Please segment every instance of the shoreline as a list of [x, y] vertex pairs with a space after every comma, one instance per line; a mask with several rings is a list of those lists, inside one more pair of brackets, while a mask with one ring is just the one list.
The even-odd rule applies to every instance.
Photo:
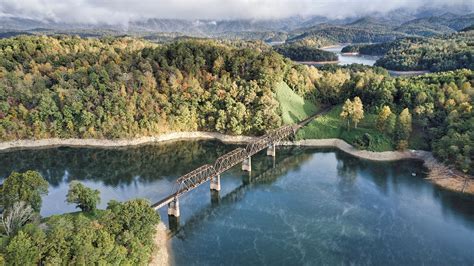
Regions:
[[156, 232], [153, 240], [155, 245], [155, 249], [152, 254], [150, 261], [147, 265], [154, 266], [166, 266], [171, 265], [170, 256], [170, 250], [168, 244], [168, 230], [162, 220], [156, 227]]
[[337, 60], [335, 61], [294, 61], [295, 63], [305, 65], [320, 65], [333, 64], [337, 64], [341, 61]]
[[[292, 146], [300, 146], [322, 148], [336, 148], [353, 156], [363, 159], [374, 161], [393, 161], [410, 159], [421, 160], [429, 171], [426, 179], [439, 186], [450, 190], [474, 195], [474, 178], [459, 171], [451, 169], [436, 160], [431, 152], [418, 150], [373, 152], [371, 151], [357, 149], [343, 140], [339, 139], [309, 139], [292, 142], [283, 142], [279, 145]], [[21, 140], [4, 142], [0, 142], [0, 152], [6, 152], [14, 150], [19, 150], [58, 147], [85, 147], [108, 148], [122, 148], [155, 143], [172, 142], [186, 140], [217, 140], [223, 143], [230, 144], [244, 144], [256, 139], [258, 137], [244, 136], [233, 136], [220, 133], [196, 131], [197, 132], [174, 132], [156, 136], [146, 137], [142, 137], [134, 139], [119, 139], [115, 140], [99, 139], [59, 139]]]
[[357, 158], [373, 161], [388, 161], [411, 160], [418, 160], [422, 161], [424, 166], [428, 169], [428, 175], [425, 179], [438, 186], [452, 191], [474, 195], [474, 178], [457, 170], [454, 170], [446, 166], [435, 158], [431, 152], [420, 150], [394, 151], [375, 152], [371, 151], [357, 149], [343, 140], [339, 139], [309, 139], [299, 141], [282, 143], [282, 145], [311, 147], [322, 148], [336, 148]]
[[55, 138], [47, 139], [34, 139], [0, 142], [0, 152], [6, 152], [14, 150], [22, 150], [43, 148], [62, 147], [110, 148], [116, 148], [145, 145], [151, 143], [172, 142], [186, 140], [218, 140], [224, 143], [233, 144], [243, 144], [256, 139], [256, 137], [246, 136], [235, 136], [223, 134], [222, 133], [198, 131], [188, 132], [182, 131], [184, 132], [173, 132], [164, 134], [157, 136], [142, 137], [131, 139], [118, 139], [114, 140], [108, 139], [80, 139], [76, 138], [64, 139]]
[[397, 77], [398, 76], [414, 76], [427, 74], [432, 72], [428, 70], [414, 70], [402, 71], [386, 69], [390, 75]]
[[[283, 142], [278, 144], [284, 146], [296, 146], [320, 148], [336, 148], [357, 158], [374, 161], [392, 161], [412, 159], [423, 161], [424, 165], [429, 170], [427, 180], [436, 185], [449, 190], [474, 195], [474, 180], [468, 176], [450, 169], [437, 161], [433, 156], [431, 152], [418, 150], [375, 152], [357, 149], [343, 140], [339, 139], [308, 139], [291, 142]], [[90, 147], [111, 148], [130, 147], [155, 143], [162, 143], [186, 140], [217, 140], [224, 143], [235, 144], [244, 144], [257, 138], [256, 137], [244, 136], [232, 136], [219, 133], [205, 132], [175, 132], [153, 137], [145, 137], [134, 139], [102, 140], [100, 139], [56, 139], [24, 140], [5, 142], [0, 142], [0, 152], [31, 149], [57, 147], [63, 146], [72, 147]], [[156, 227], [154, 241], [156, 250], [153, 251], [149, 264], [155, 266], [166, 266], [171, 265], [171, 260], [169, 244], [168, 231], [164, 223], [161, 221]]]

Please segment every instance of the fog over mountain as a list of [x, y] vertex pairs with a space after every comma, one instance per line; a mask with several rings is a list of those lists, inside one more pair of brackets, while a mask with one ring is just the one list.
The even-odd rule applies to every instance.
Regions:
[[106, 24], [113, 25], [127, 25], [132, 21], [143, 21], [147, 19], [179, 19], [194, 20], [199, 19], [210, 20], [263, 19], [279, 19], [293, 17], [300, 17], [323, 16], [332, 19], [339, 19], [376, 14], [380, 15], [402, 9], [406, 12], [415, 12], [420, 9], [440, 9], [446, 12], [461, 12], [466, 13], [474, 11], [474, 1], [470, 0], [329, 0], [198, 0], [143, 0], [139, 1], [131, 0], [22, 0], [0, 0], [0, 18], [17, 18], [54, 23]]

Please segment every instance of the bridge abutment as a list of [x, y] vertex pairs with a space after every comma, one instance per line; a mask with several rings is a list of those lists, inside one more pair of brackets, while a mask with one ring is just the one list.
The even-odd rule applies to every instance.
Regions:
[[243, 160], [242, 165], [242, 170], [245, 171], [251, 172], [251, 156], [248, 156], [247, 158]]
[[180, 216], [179, 201], [177, 197], [175, 200], [171, 201], [168, 205], [168, 215], [171, 216], [178, 217]]
[[273, 142], [267, 149], [267, 156], [270, 156], [275, 157], [276, 155], [276, 146]]
[[217, 175], [212, 177], [210, 181], [210, 190], [219, 191], [221, 190], [220, 178], [220, 174]]

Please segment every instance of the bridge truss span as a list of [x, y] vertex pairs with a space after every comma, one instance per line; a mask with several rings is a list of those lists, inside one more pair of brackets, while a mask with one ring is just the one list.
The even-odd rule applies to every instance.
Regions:
[[211, 190], [220, 191], [220, 174], [242, 162], [242, 170], [251, 171], [251, 157], [262, 150], [268, 148], [267, 155], [275, 156], [275, 147], [278, 142], [293, 136], [300, 127], [299, 125], [287, 125], [269, 132], [265, 135], [247, 144], [246, 148], [237, 148], [219, 157], [214, 164], [206, 164], [184, 175], [177, 179], [173, 193], [152, 205], [153, 208], [158, 209], [168, 204], [168, 215], [179, 216], [179, 205], [178, 198], [185, 193], [194, 189], [207, 181], [211, 180]]
[[218, 174], [212, 165], [206, 164], [182, 176], [176, 181], [178, 186], [175, 193], [176, 197], [197, 187], [201, 184], [207, 181]]

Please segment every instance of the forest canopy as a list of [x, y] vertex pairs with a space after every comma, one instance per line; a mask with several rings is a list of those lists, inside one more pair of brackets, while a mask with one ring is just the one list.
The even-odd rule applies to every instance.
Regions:
[[313, 47], [301, 45], [293, 44], [287, 44], [274, 47], [275, 51], [295, 61], [311, 61], [315, 62], [328, 61], [337, 61], [338, 59], [337, 55], [331, 52], [318, 49]]
[[368, 114], [377, 113], [386, 105], [396, 115], [408, 108], [415, 132], [423, 132], [424, 141], [437, 157], [468, 173], [474, 171], [474, 127], [472, 107], [474, 75], [472, 70], [459, 70], [414, 77], [391, 78], [383, 68], [358, 66], [318, 68], [296, 64], [261, 43], [236, 43], [199, 39], [184, 39], [161, 46], [137, 39], [125, 38], [84, 39], [76, 37], [51, 37], [22, 36], [0, 41], [0, 140], [55, 138], [124, 138], [155, 135], [171, 131], [190, 131], [201, 130], [240, 135], [259, 135], [282, 124], [281, 109], [275, 94], [277, 84], [284, 82], [298, 95], [317, 105], [340, 105], [348, 99], [360, 98]]
[[356, 52], [367, 55], [382, 55], [383, 57], [376, 61], [376, 65], [392, 70], [406, 71], [419, 70], [428, 70], [434, 72], [452, 70], [463, 68], [474, 69], [474, 31], [467, 31], [458, 33], [427, 38], [417, 37], [404, 38], [391, 42], [377, 44], [355, 45], [350, 45], [343, 48], [343, 52]]

